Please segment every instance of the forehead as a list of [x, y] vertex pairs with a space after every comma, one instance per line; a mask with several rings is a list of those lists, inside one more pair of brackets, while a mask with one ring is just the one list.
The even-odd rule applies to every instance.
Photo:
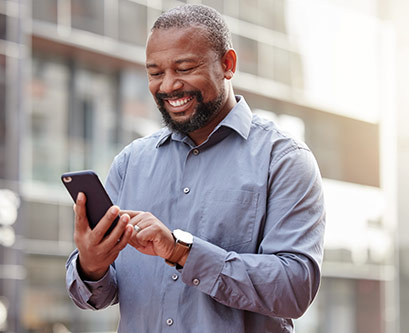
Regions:
[[207, 38], [207, 32], [204, 27], [196, 26], [191, 27], [162, 29], [155, 29], [150, 35], [147, 42], [146, 51], [146, 60], [147, 64], [156, 64], [157, 61], [162, 61], [165, 59], [168, 61], [176, 61], [188, 57], [194, 57], [203, 58], [215, 53], [210, 44]]

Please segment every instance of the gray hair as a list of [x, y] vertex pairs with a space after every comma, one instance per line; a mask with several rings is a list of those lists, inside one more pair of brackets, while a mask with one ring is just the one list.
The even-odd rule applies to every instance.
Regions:
[[231, 34], [228, 27], [221, 14], [212, 8], [204, 5], [191, 5], [189, 4], [176, 7], [160, 15], [154, 24], [151, 30], [159, 29], [182, 28], [196, 26], [204, 27], [207, 32], [207, 38], [214, 51], [221, 57], [232, 47], [232, 43]]

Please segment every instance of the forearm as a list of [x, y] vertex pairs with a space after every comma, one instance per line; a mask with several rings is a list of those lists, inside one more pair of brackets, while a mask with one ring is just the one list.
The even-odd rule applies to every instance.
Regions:
[[319, 264], [302, 255], [290, 254], [239, 254], [232, 252], [227, 252], [196, 237], [192, 248], [183, 270], [182, 278], [185, 283], [200, 290], [226, 306], [259, 313], [273, 317], [297, 318], [303, 314], [311, 303], [318, 289], [320, 278]]

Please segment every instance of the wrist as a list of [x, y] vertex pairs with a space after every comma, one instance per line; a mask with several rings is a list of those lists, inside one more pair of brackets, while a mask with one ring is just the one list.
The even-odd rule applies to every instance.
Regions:
[[193, 241], [193, 237], [190, 233], [183, 231], [179, 229], [175, 229], [172, 233], [174, 240], [174, 246], [173, 250], [171, 254], [168, 258], [165, 258], [165, 262], [170, 265], [179, 268], [183, 268], [189, 254]]
[[181, 258], [177, 263], [179, 266], [184, 267], [185, 264], [190, 252], [190, 247], [189, 249]]
[[97, 281], [99, 280], [105, 275], [109, 268], [110, 267], [106, 268], [92, 270], [84, 268], [84, 267], [81, 263], [80, 256], [78, 256], [77, 261], [77, 271], [79, 275], [82, 280], [91, 281]]

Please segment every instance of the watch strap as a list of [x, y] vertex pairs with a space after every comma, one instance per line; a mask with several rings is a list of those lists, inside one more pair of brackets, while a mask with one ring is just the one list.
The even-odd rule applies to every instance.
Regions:
[[169, 258], [165, 259], [166, 263], [172, 266], [176, 266], [177, 269], [184, 268], [177, 263], [188, 253], [192, 245], [193, 238], [192, 235], [179, 229], [175, 229], [172, 233], [175, 242], [173, 251]]
[[165, 262], [170, 265], [173, 266], [177, 266], [178, 261], [189, 251], [190, 247], [187, 245], [185, 245], [176, 241], [175, 242], [175, 246], [173, 251], [171, 255], [168, 259], [165, 259]]

